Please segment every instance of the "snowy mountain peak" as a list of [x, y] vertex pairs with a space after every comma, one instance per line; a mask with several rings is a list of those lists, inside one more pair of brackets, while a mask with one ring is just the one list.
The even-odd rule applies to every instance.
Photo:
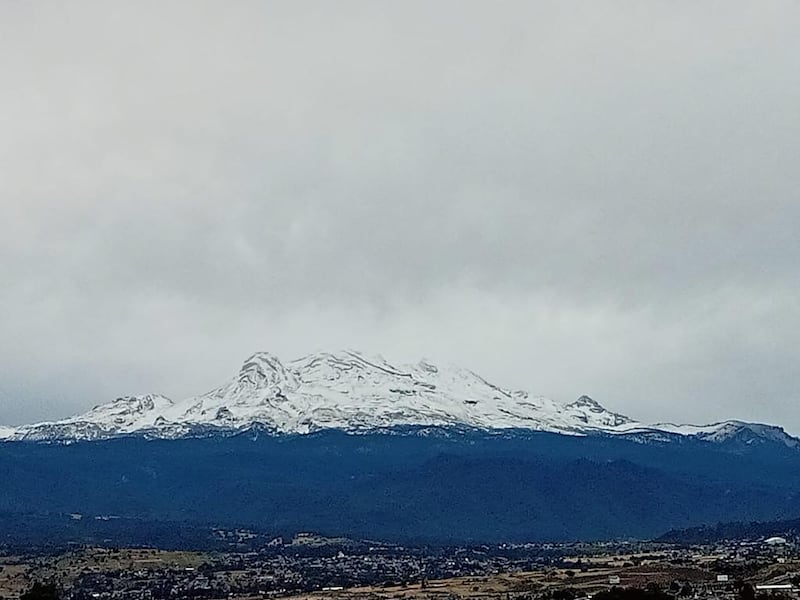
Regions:
[[292, 375], [287, 370], [278, 358], [272, 354], [265, 352], [258, 352], [246, 359], [239, 372], [238, 381], [243, 385], [249, 385], [260, 388], [281, 386], [294, 383]]
[[58, 440], [99, 439], [132, 434], [156, 437], [180, 437], [202, 432], [235, 432], [257, 427], [276, 432], [302, 434], [325, 429], [364, 431], [401, 426], [463, 427], [487, 430], [521, 429], [575, 435], [604, 434], [622, 435], [681, 434], [711, 441], [734, 440], [747, 443], [752, 436], [793, 445], [796, 441], [779, 428], [734, 422], [693, 429], [687, 426], [647, 426], [609, 410], [587, 395], [568, 404], [497, 386], [467, 368], [436, 366], [426, 359], [410, 365], [394, 365], [381, 356], [371, 356], [352, 350], [313, 353], [285, 363], [269, 352], [257, 352], [246, 359], [235, 376], [221, 386], [205, 394], [176, 402], [159, 395], [126, 396], [63, 421], [12, 428], [0, 428], [0, 439]]
[[797, 445], [798, 441], [787, 434], [782, 427], [770, 425], [747, 423], [739, 421], [729, 421], [721, 424], [717, 430], [704, 435], [705, 439], [717, 441], [732, 440], [749, 445], [755, 442], [759, 442], [765, 440], [777, 441], [793, 446]]
[[98, 422], [111, 421], [118, 425], [131, 420], [146, 418], [149, 414], [162, 411], [172, 407], [174, 403], [168, 398], [155, 394], [148, 394], [144, 395], [120, 397], [108, 404], [96, 406], [86, 415]]
[[568, 405], [568, 406], [578, 408], [585, 408], [593, 411], [600, 412], [606, 410], [597, 401], [588, 396], [584, 395]]
[[593, 423], [600, 428], [609, 428], [614, 429], [624, 426], [628, 426], [636, 422], [624, 415], [612, 412], [608, 410], [595, 400], [585, 395], [580, 397], [575, 401], [565, 406], [570, 411], [576, 419], [588, 423]]
[[409, 377], [408, 373], [390, 364], [380, 355], [371, 357], [354, 350], [347, 350], [334, 353], [324, 352], [308, 355], [290, 362], [290, 368], [304, 377], [303, 381], [322, 380], [333, 381], [350, 377], [362, 378], [371, 377]]
[[[125, 396], [115, 399], [111, 404], [120, 407], [124, 407], [123, 410], [131, 411], [139, 413], [156, 409], [160, 407], [165, 407], [170, 406], [174, 403], [169, 398], [156, 394], [148, 394], [137, 396]], [[101, 407], [94, 407], [97, 409], [103, 408]]]
[[434, 374], [438, 373], [438, 367], [426, 359], [421, 359], [417, 364], [417, 368], [422, 371], [427, 373]]

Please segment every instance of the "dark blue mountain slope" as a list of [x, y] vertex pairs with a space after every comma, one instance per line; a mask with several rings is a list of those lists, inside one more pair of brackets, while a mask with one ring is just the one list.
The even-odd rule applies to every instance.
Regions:
[[597, 436], [581, 437], [525, 432], [497, 435], [480, 431], [424, 430], [353, 435], [332, 431], [302, 436], [270, 436], [258, 431], [232, 437], [150, 441], [140, 438], [66, 444], [0, 443], [0, 512], [15, 513], [114, 515], [153, 520], [248, 525], [278, 532], [310, 530], [331, 534], [403, 540], [456, 541], [520, 541], [652, 537], [669, 530], [722, 521], [791, 518], [800, 514], [800, 453], [777, 444], [751, 448], [689, 440], [644, 443], [620, 438]]

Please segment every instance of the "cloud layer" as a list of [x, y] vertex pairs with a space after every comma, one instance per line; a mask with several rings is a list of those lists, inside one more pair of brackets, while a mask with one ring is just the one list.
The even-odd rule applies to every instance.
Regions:
[[777, 422], [800, 433], [795, 353], [800, 343], [800, 76], [800, 9], [794, 1], [762, 4], [663, 2], [641, 4], [546, 2], [137, 3], [133, 5], [18, 3], [0, 7], [0, 384], [0, 424], [62, 417], [125, 393], [161, 392], [178, 398], [205, 391], [229, 376], [252, 350], [270, 350], [288, 359], [320, 348], [356, 347], [401, 361], [425, 356], [470, 367], [497, 383], [569, 401], [583, 392], [638, 419], [707, 421], [731, 417]]

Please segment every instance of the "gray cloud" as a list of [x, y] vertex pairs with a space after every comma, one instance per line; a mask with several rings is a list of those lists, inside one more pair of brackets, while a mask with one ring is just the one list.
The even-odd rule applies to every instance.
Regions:
[[648, 420], [711, 420], [732, 417], [778, 422], [800, 432], [793, 354], [800, 341], [799, 275], [800, 167], [800, 45], [796, 2], [736, 3], [403, 2], [265, 3], [8, 4], [0, 9], [0, 335], [0, 423], [57, 418], [125, 393], [156, 391], [179, 397], [204, 391], [229, 376], [248, 353], [263, 348], [288, 358], [319, 348], [356, 347], [402, 361], [429, 357], [470, 367], [499, 383], [566, 400], [587, 392], [614, 409]]

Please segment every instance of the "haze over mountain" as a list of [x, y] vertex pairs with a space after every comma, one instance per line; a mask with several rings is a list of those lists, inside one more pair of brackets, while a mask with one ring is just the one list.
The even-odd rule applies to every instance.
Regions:
[[320, 348], [354, 347], [412, 362], [422, 354], [463, 365], [511, 389], [527, 389], [567, 404], [585, 393], [639, 420], [709, 422], [731, 418], [778, 423], [800, 433], [795, 351], [800, 344], [800, 253], [798, 185], [800, 150], [799, 5], [790, 1], [726, 3], [725, 11], [706, 3], [568, 4], [558, 1], [364, 3], [345, 1], [314, 6], [291, 3], [81, 3], [4, 3], [0, 8], [0, 161], [0, 422], [14, 425], [65, 418], [121, 394], [160, 393], [177, 400], [214, 388], [238, 368], [239, 357], [262, 346], [285, 358]]

